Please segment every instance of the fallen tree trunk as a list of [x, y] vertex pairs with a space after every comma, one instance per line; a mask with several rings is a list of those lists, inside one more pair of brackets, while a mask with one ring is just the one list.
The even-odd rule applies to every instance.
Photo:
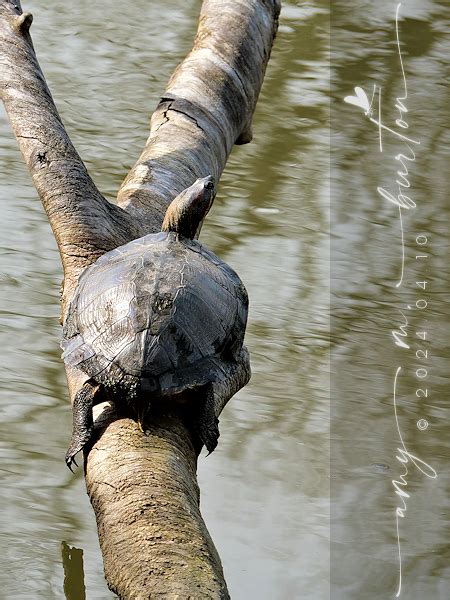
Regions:
[[[96, 188], [65, 131], [37, 61], [29, 32], [32, 19], [30, 13], [23, 13], [18, 0], [0, 0], [1, 95], [19, 145], [56, 237], [64, 270], [62, 313], [63, 319], [81, 272], [105, 252], [145, 234], [159, 231], [165, 210], [172, 199], [196, 179], [210, 174], [219, 179], [233, 145], [250, 141], [252, 117], [276, 31], [279, 8], [279, 0], [204, 0], [193, 50], [174, 73], [151, 121], [150, 135], [142, 154], [119, 189], [117, 206], [108, 203]], [[95, 511], [108, 586], [122, 598], [176, 597], [227, 598], [228, 594], [219, 558], [200, 514], [196, 468], [199, 449], [177, 414], [164, 414], [154, 419], [148, 431], [143, 434], [132, 419], [120, 418], [107, 408], [96, 421], [98, 437], [85, 460], [87, 490]], [[75, 373], [66, 371], [71, 400], [80, 386]], [[218, 405], [217, 414], [224, 408]]]

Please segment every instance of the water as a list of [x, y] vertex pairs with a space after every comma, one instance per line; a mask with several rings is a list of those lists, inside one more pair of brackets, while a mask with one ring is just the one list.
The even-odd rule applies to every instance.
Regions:
[[[332, 33], [333, 95], [337, 102], [332, 113], [332, 241], [331, 248], [333, 349], [331, 361], [332, 435], [332, 536], [332, 598], [364, 598], [393, 597], [397, 591], [405, 598], [448, 598], [450, 578], [448, 540], [449, 527], [448, 426], [450, 414], [448, 404], [449, 320], [447, 306], [449, 285], [448, 204], [445, 192], [448, 166], [448, 103], [444, 87], [448, 49], [448, 21], [442, 2], [405, 2], [400, 9], [396, 38], [396, 3], [361, 3], [350, 15], [343, 2], [334, 4]], [[341, 100], [358, 86], [366, 90], [370, 101], [374, 83], [381, 88], [382, 123], [410, 138], [409, 143], [384, 128], [380, 152], [378, 128], [360, 109]], [[399, 210], [389, 195], [401, 189], [417, 206]], [[372, 119], [379, 119], [378, 96], [376, 92]], [[381, 196], [376, 188], [390, 192]], [[403, 76], [398, 44], [404, 69]]]
[[[450, 356], [446, 302], [449, 287], [444, 145], [446, 141], [445, 3], [436, 1], [404, 2], [401, 24], [407, 77], [411, 90], [411, 128], [421, 141], [411, 185], [419, 208], [404, 215], [406, 249], [405, 284], [396, 289], [400, 257], [398, 211], [375, 191], [393, 180], [392, 156], [400, 146], [386, 138], [384, 154], [378, 152], [377, 132], [360, 110], [342, 102], [356, 85], [371, 91], [372, 83], [383, 85], [387, 118], [395, 115], [392, 101], [400, 85], [394, 26], [395, 4], [386, 0], [375, 4], [334, 2], [330, 29], [329, 3], [285, 2], [277, 39], [255, 117], [253, 143], [235, 148], [219, 185], [218, 198], [202, 230], [202, 240], [239, 272], [249, 291], [251, 308], [247, 338], [252, 357], [253, 376], [250, 384], [229, 403], [222, 416], [220, 445], [211, 457], [199, 461], [202, 512], [220, 555], [233, 599], [309, 599], [362, 598], [394, 597], [398, 582], [397, 546], [394, 511], [398, 503], [391, 481], [403, 472], [395, 457], [399, 444], [392, 404], [393, 371], [401, 365], [401, 427], [410, 449], [439, 473], [433, 481], [410, 468], [408, 514], [402, 521], [404, 598], [448, 598], [448, 421], [446, 364]], [[42, 598], [112, 599], [104, 581], [93, 513], [86, 496], [82, 474], [70, 475], [62, 459], [70, 436], [71, 417], [59, 347], [58, 300], [62, 274], [55, 242], [4, 116], [0, 121], [1, 216], [0, 221], [0, 378], [2, 506], [2, 564], [0, 583], [4, 600]], [[146, 141], [149, 117], [171, 73], [190, 48], [200, 3], [172, 0], [163, 5], [136, 0], [131, 12], [112, 2], [25, 2], [24, 8], [34, 13], [33, 39], [44, 72], [69, 133], [100, 190], [111, 200]], [[393, 344], [390, 332], [399, 322], [399, 310], [425, 296], [414, 285], [417, 276], [430, 279], [425, 312], [411, 308], [410, 334], [427, 326], [429, 356], [427, 378], [428, 402], [416, 400], [415, 370], [424, 365], [410, 353], [420, 348], [417, 336], [408, 353]], [[428, 266], [414, 260], [416, 234], [427, 234]], [[429, 429], [420, 432], [415, 423], [421, 418], [429, 420]], [[331, 567], [330, 571], [330, 447], [331, 451]], [[332, 303], [331, 329], [329, 319], [330, 288]]]

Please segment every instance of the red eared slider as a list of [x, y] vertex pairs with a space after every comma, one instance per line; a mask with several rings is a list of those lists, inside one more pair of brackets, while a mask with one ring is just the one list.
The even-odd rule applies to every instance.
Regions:
[[[215, 193], [212, 177], [206, 177], [197, 181], [173, 200], [168, 209], [160, 233], [147, 235], [103, 255], [81, 275], [64, 324], [62, 345], [64, 363], [84, 374], [84, 383], [74, 398], [72, 439], [65, 461], [70, 469], [75, 455], [92, 438], [94, 393], [100, 385], [110, 399], [130, 409], [140, 423], [146, 415], [151, 417], [151, 406], [165, 407], [168, 401], [173, 408], [175, 401], [187, 403], [192, 417], [191, 421], [196, 434], [211, 453], [216, 447], [219, 433], [215, 407], [224, 405], [222, 400], [247, 383], [250, 375], [248, 354], [243, 344], [248, 308], [247, 293], [239, 277], [230, 267], [194, 238], [213, 201]], [[229, 382], [238, 376], [240, 381]]]

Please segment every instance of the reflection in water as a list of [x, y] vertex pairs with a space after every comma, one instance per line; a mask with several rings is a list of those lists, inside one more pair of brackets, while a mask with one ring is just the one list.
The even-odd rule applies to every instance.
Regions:
[[67, 600], [86, 600], [86, 591], [84, 581], [83, 550], [78, 548], [69, 546], [64, 540], [61, 544], [61, 551], [64, 573], [64, 593]]
[[[444, 82], [448, 52], [443, 37], [448, 30], [441, 2], [406, 2], [400, 6], [399, 34], [408, 90], [403, 117], [408, 124], [407, 135], [421, 144], [405, 143], [395, 135], [383, 135], [383, 153], [379, 151], [378, 131], [355, 106], [344, 104], [343, 97], [354, 92], [355, 85], [370, 91], [375, 83], [382, 91], [382, 122], [405, 133], [394, 121], [399, 118], [397, 99], [406, 95], [396, 39], [395, 15], [398, 3], [386, 1], [356, 6], [349, 15], [347, 2], [333, 3], [332, 60], [334, 67], [332, 125], [333, 183], [331, 272], [332, 276], [332, 479], [332, 598], [365, 598], [394, 597], [402, 582], [400, 598], [447, 598], [450, 577], [448, 541], [449, 531], [448, 428], [449, 354], [448, 338], [450, 321], [445, 304], [450, 282], [448, 271], [448, 204], [445, 194], [445, 142], [448, 109]], [[401, 286], [402, 240], [398, 207], [377, 192], [378, 187], [395, 190], [394, 180], [399, 179], [406, 185], [400, 189], [418, 204], [415, 209], [402, 209], [405, 251], [405, 271]], [[412, 145], [417, 159], [408, 161], [408, 173], [401, 179], [399, 153], [411, 156]], [[403, 345], [391, 333], [404, 325]], [[398, 540], [395, 512], [400, 507]], [[421, 473], [421, 460], [431, 467]], [[414, 463], [404, 449], [417, 456]]]

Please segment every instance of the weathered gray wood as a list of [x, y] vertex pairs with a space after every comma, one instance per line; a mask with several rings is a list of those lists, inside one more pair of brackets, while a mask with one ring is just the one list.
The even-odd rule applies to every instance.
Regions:
[[251, 141], [251, 122], [278, 23], [279, 0], [205, 0], [202, 6], [197, 33], [192, 51], [174, 72], [158, 107], [152, 116], [150, 135], [141, 156], [124, 181], [118, 193], [118, 203], [132, 214], [148, 222], [150, 230], [158, 228], [169, 202], [197, 178], [212, 174], [218, 181], [234, 144]]
[[128, 419], [117, 420], [110, 424], [100, 440], [95, 444], [88, 457], [87, 486], [96, 515], [100, 542], [104, 558], [105, 574], [110, 587], [122, 598], [229, 598], [219, 557], [199, 511], [199, 490], [196, 477], [196, 453], [185, 427], [176, 416], [167, 415], [152, 423], [145, 436], [140, 431], [136, 423]]
[[[19, 145], [56, 237], [64, 270], [63, 316], [80, 273], [101, 254], [146, 233], [157, 231], [169, 202], [198, 177], [212, 174], [219, 179], [234, 143], [244, 143], [251, 140], [251, 122], [277, 26], [280, 0], [204, 0], [193, 50], [175, 71], [152, 118], [149, 138], [141, 156], [126, 178], [118, 194], [118, 206], [110, 205], [98, 191], [64, 129], [37, 61], [29, 32], [32, 19], [30, 13], [22, 13], [19, 0], [0, 0], [0, 92]], [[228, 594], [219, 558], [199, 512], [199, 493], [196, 477], [197, 450], [178, 416], [167, 415], [155, 418], [145, 436], [130, 419], [118, 419], [107, 409], [98, 420], [99, 439], [86, 457], [86, 486], [95, 511], [108, 584], [122, 598], [227, 598]], [[67, 371], [71, 398], [80, 386], [76, 372]]]

